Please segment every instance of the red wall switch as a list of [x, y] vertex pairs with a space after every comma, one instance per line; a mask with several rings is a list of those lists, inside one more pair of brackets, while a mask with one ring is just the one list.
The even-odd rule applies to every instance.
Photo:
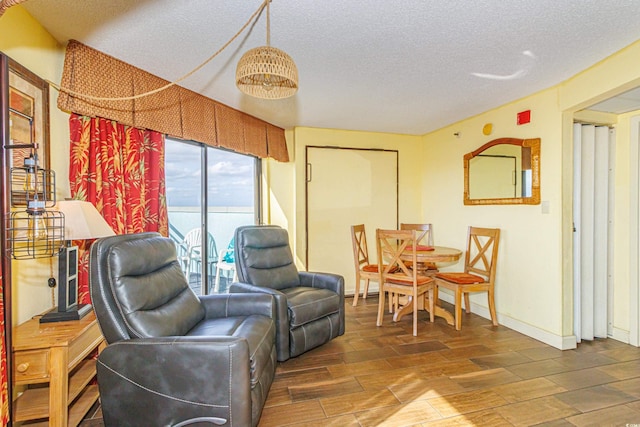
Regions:
[[525, 124], [530, 122], [531, 118], [531, 110], [527, 110], [517, 113], [517, 125], [520, 125]]

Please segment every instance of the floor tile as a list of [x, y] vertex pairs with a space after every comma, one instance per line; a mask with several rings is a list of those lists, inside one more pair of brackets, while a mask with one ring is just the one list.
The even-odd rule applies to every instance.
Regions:
[[482, 388], [487, 388], [498, 385], [520, 381], [522, 379], [504, 368], [495, 368], [497, 369], [492, 369], [450, 376], [450, 379], [454, 381], [467, 390]]
[[640, 348], [636, 347], [628, 346], [617, 348], [609, 350], [605, 350], [600, 353], [604, 355], [618, 361], [627, 361], [636, 360], [640, 359]]
[[598, 369], [616, 378], [621, 380], [633, 378], [640, 377], [640, 360], [634, 360], [632, 361], [622, 362], [614, 364], [603, 366], [598, 367]]
[[284, 406], [265, 407], [261, 415], [260, 424], [261, 427], [279, 427], [295, 423], [317, 420], [326, 418], [324, 411], [318, 401], [306, 401], [308, 402], [295, 403]]
[[421, 400], [461, 393], [467, 391], [456, 382], [447, 377], [443, 376], [426, 379], [419, 379], [408, 381], [402, 383], [390, 385], [389, 389], [402, 403], [417, 400]]
[[501, 415], [515, 426], [530, 426], [556, 420], [577, 414], [579, 411], [575, 408], [567, 404], [552, 396], [548, 396], [540, 398], [512, 404], [494, 409]]
[[484, 410], [468, 414], [447, 418], [440, 420], [423, 423], [422, 426], [427, 427], [512, 427], [513, 425], [506, 420], [500, 415], [493, 410]]
[[635, 397], [640, 399], [640, 378], [632, 378], [634, 379], [625, 380], [617, 382], [612, 382], [604, 387], [618, 390]]
[[426, 353], [439, 350], [448, 349], [446, 345], [439, 341], [428, 341], [419, 343], [411, 344], [407, 344], [395, 346], [391, 347], [399, 354], [404, 355], [420, 353]]
[[560, 357], [553, 360], [555, 360], [562, 365], [575, 370], [614, 364], [619, 361], [596, 352], [586, 353], [566, 352]]
[[489, 368], [487, 369], [509, 366], [533, 361], [532, 359], [518, 352], [512, 351], [509, 352], [472, 358], [470, 360], [483, 368]]
[[362, 427], [387, 427], [410, 426], [433, 420], [441, 419], [440, 414], [425, 400], [421, 401], [416, 401], [390, 407], [385, 407], [363, 411], [356, 414], [357, 419]]
[[576, 408], [582, 412], [588, 412], [616, 405], [630, 402], [636, 400], [636, 398], [621, 391], [603, 386], [598, 386], [589, 388], [566, 392], [556, 395], [558, 399]]
[[573, 390], [607, 383], [615, 381], [618, 379], [595, 368], [591, 368], [589, 369], [585, 369], [557, 374], [547, 376], [546, 378], [568, 390]]
[[476, 411], [492, 407], [501, 406], [509, 403], [496, 393], [490, 390], [479, 390], [452, 395], [444, 397], [429, 399], [428, 402], [445, 418]]
[[536, 378], [493, 387], [492, 390], [496, 392], [509, 402], [512, 403], [535, 399], [537, 398], [561, 393], [567, 390], [546, 378]]
[[555, 359], [547, 359], [534, 362], [525, 363], [507, 367], [507, 369], [516, 375], [524, 379], [527, 379], [546, 376], [568, 371], [571, 369], [558, 363]]
[[328, 417], [363, 411], [376, 408], [399, 405], [400, 401], [388, 390], [381, 390], [373, 393], [369, 392], [356, 393], [347, 395], [323, 398], [319, 400], [325, 412]]
[[496, 352], [488, 347], [483, 345], [475, 345], [471, 346], [463, 347], [447, 350], [443, 350], [438, 353], [450, 360], [469, 359], [492, 354], [496, 354]]
[[344, 354], [343, 357], [344, 362], [348, 364], [353, 363], [362, 362], [372, 360], [383, 359], [391, 357], [398, 356], [398, 352], [392, 347], [383, 347], [385, 348], [380, 348], [373, 351], [371, 350], [364, 350], [349, 352]]
[[534, 360], [542, 360], [556, 358], [562, 355], [563, 351], [549, 346], [542, 346], [544, 347], [525, 349], [520, 350], [517, 352]]
[[624, 426], [628, 427], [640, 424], [640, 411], [631, 408], [625, 405], [616, 406], [574, 416], [567, 418], [567, 421], [578, 427], [605, 426]]
[[363, 389], [359, 382], [353, 377], [343, 377], [335, 380], [319, 381], [312, 383], [303, 383], [296, 385], [292, 385], [288, 387], [292, 402], [315, 399], [325, 397], [333, 397], [348, 394], [362, 392]]

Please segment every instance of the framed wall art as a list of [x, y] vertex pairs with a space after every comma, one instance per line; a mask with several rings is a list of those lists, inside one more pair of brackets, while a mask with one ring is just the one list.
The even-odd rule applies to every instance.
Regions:
[[[38, 158], [39, 167], [49, 169], [49, 86], [46, 81], [16, 62], [8, 58], [9, 72], [8, 104], [9, 112], [9, 146], [20, 146], [34, 144]], [[22, 166], [24, 161], [31, 153], [31, 148], [12, 148], [9, 152], [9, 167]]]

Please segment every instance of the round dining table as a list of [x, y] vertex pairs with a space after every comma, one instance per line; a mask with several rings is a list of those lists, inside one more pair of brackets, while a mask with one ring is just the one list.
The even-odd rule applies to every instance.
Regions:
[[[462, 255], [462, 251], [454, 248], [438, 246], [418, 246], [416, 252], [417, 263], [420, 264], [422, 275], [433, 276], [438, 272], [436, 264], [440, 263], [454, 263], [458, 261]], [[394, 312], [393, 319], [394, 322], [399, 320], [405, 315], [413, 312], [412, 296], [408, 296], [408, 301]], [[439, 301], [435, 301], [434, 308], [434, 316], [438, 316], [444, 318], [448, 324], [453, 325], [454, 321], [453, 314], [443, 308], [439, 305]], [[399, 257], [405, 261], [412, 261], [412, 254], [408, 251], [405, 255]], [[424, 305], [425, 300], [421, 297], [418, 303], [418, 309], [427, 309]], [[425, 293], [425, 299], [428, 297]]]

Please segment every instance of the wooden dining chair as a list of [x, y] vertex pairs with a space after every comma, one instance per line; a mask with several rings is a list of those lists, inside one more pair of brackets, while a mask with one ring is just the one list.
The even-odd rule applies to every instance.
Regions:
[[[434, 244], [433, 225], [430, 223], [419, 224], [415, 224], [401, 223], [400, 228], [402, 230], [418, 230], [418, 250], [422, 249], [433, 248]], [[430, 275], [434, 275], [438, 271], [435, 263], [426, 263], [424, 266]]]
[[430, 223], [421, 224], [417, 224], [401, 223], [400, 230], [416, 230], [419, 232], [418, 237], [418, 245], [430, 246], [431, 248], [434, 244], [433, 229], [433, 225]]
[[465, 312], [470, 313], [469, 292], [488, 292], [488, 304], [493, 325], [498, 327], [494, 297], [494, 289], [500, 233], [500, 229], [469, 227], [467, 249], [465, 256], [464, 272], [441, 272], [436, 274], [435, 278], [436, 282], [435, 297], [436, 299], [440, 287], [452, 290], [454, 294], [455, 312], [455, 329], [460, 331], [462, 322], [462, 296], [464, 296], [465, 306]]
[[365, 280], [363, 291], [363, 298], [366, 299], [367, 297], [370, 280], [378, 281], [379, 277], [377, 264], [371, 264], [369, 260], [368, 249], [365, 228], [364, 224], [359, 224], [351, 226], [351, 233], [355, 267], [355, 275], [356, 279], [353, 306], [356, 307], [359, 296], [361, 280]]
[[424, 307], [426, 293], [428, 297], [430, 321], [434, 322], [434, 278], [418, 275], [416, 247], [419, 233], [415, 230], [385, 230], [377, 229], [376, 234], [376, 242], [378, 261], [380, 292], [377, 322], [377, 326], [381, 327], [385, 302], [385, 292], [389, 292], [394, 295], [404, 295], [408, 296], [407, 304], [412, 304], [413, 320], [413, 336], [417, 336], [417, 328], [418, 310], [420, 306]]

